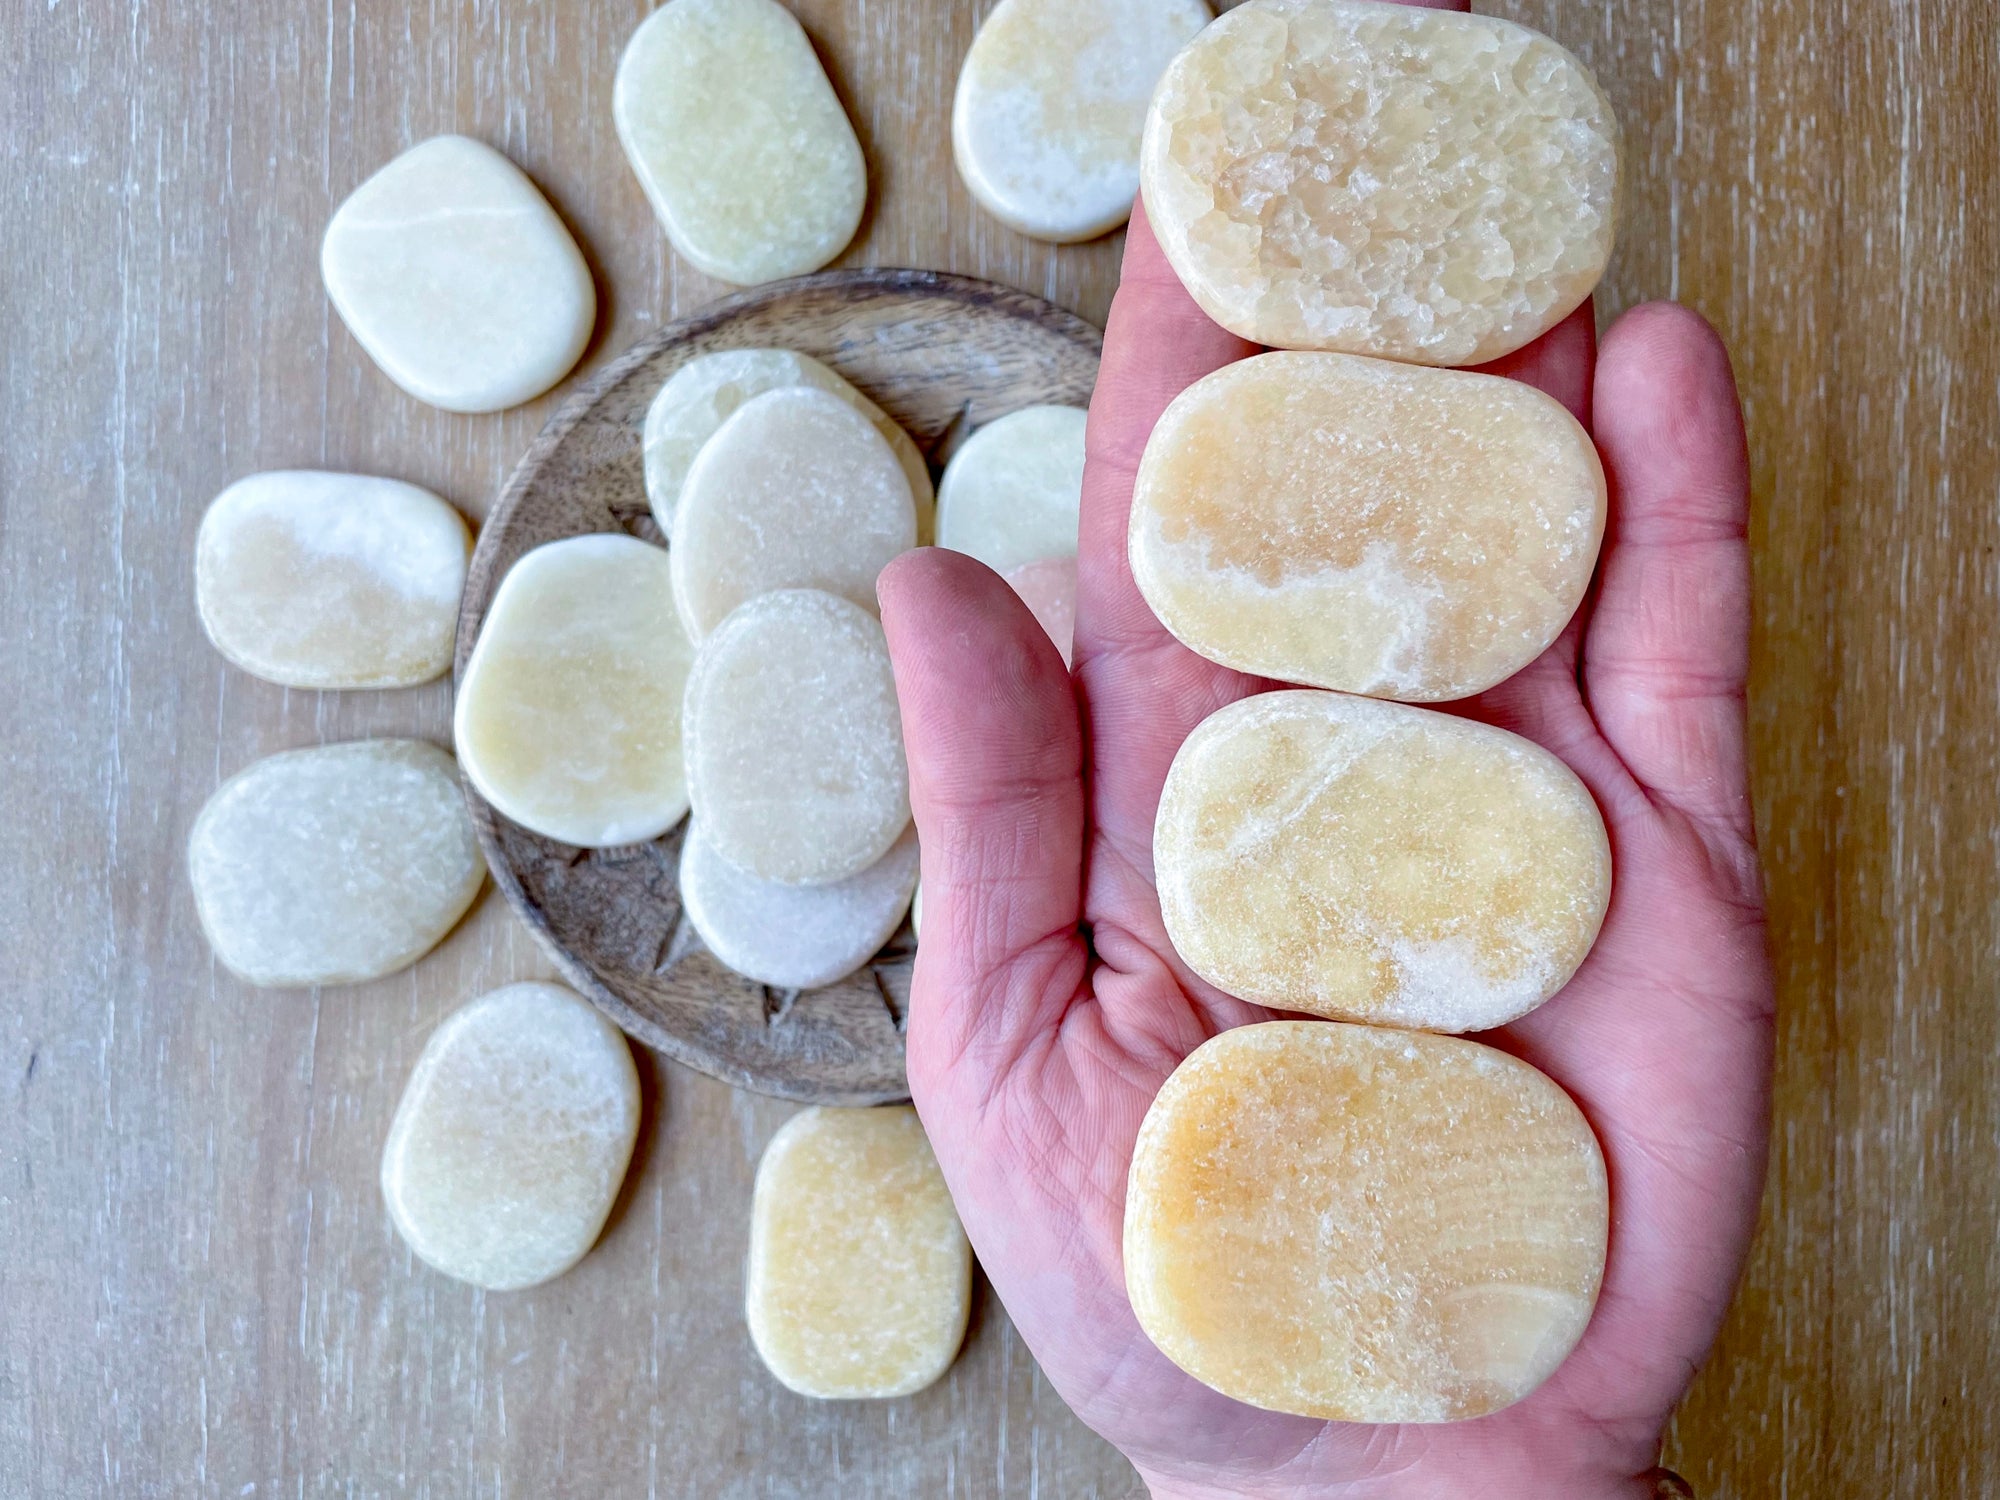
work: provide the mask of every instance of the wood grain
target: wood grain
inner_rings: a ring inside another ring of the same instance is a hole
[[[0,804],[0,946],[10,990],[0,1009],[0,1495],[1123,1496],[1130,1471],[1063,1411],[991,1300],[950,1379],[914,1402],[817,1408],[784,1395],[759,1371],[741,1329],[739,1268],[755,1156],[789,1109],[649,1060],[646,1143],[605,1242],[575,1273],[531,1294],[486,1297],[424,1273],[387,1228],[373,1180],[393,1101],[430,1027],[465,995],[548,968],[495,898],[417,971],[356,990],[259,995],[221,975],[199,942],[181,864],[188,821],[220,779],[270,750],[373,733],[446,734],[448,693],[291,694],[231,672],[204,646],[192,608],[189,558],[201,506],[229,480],[266,466],[342,466],[424,482],[481,516],[560,396],[494,419],[429,412],[380,378],[324,306],[314,251],[331,206],[399,148],[444,129],[480,135],[523,163],[574,226],[599,277],[604,313],[587,370],[720,291],[669,256],[607,126],[613,65],[647,0],[325,0],[315,7],[50,0],[0,11],[0,415]],[[1783,995],[1772,1193],[1744,1293],[1676,1428],[1670,1458],[1709,1496],[1871,1500],[1999,1493],[2000,1286],[2000,577],[2000,305],[2000,42],[1994,6],[1907,0],[1509,0],[1496,6],[1572,44],[1602,76],[1628,128],[1632,209],[1604,307],[1677,294],[1721,325],[1738,356],[1757,460],[1756,782]],[[950,170],[951,80],[985,0],[799,0],[869,150],[876,197],[848,264],[921,265],[1000,279],[1101,322],[1115,275],[1117,245],[1035,246],[977,212]]]
[[[832,271],[734,293],[656,332],[584,382],[530,447],[483,526],[469,572],[456,639],[460,678],[501,577],[530,549],[565,537],[612,530],[663,543],[644,490],[642,434],[653,396],[689,360],[724,350],[784,347],[819,358],[891,415],[937,469],[948,445],[998,416],[1037,403],[1088,405],[1103,343],[1096,328],[1036,297],[978,279],[914,270]],[[713,1077],[777,1097],[831,1105],[875,1105],[908,1097],[903,1041],[914,949],[908,923],[869,966],[842,981],[809,992],[777,991],[734,974],[707,951],[680,907],[677,872],[686,823],[644,846],[587,851],[541,837],[499,816],[467,782],[475,823],[496,883],[564,976],[634,1037]]]

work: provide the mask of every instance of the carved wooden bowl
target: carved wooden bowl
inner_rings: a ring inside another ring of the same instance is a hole
[[[744,291],[662,329],[603,370],[562,407],[522,460],[479,535],[459,618],[455,678],[462,674],[498,582],[517,558],[536,545],[578,534],[621,531],[666,546],[651,517],[643,484],[641,432],[651,399],[676,368],[697,355],[729,348],[785,346],[828,363],[901,423],[936,467],[965,432],[1012,410],[1037,403],[1088,404],[1102,346],[1097,329],[1038,298],[989,283],[943,273],[872,269],[823,273]],[[710,955],[683,916],[676,883],[683,825],[648,844],[586,851],[535,835],[498,815],[468,783],[466,793],[494,880],[569,981],[637,1039],[703,1072],[752,1090],[812,1102],[860,1106],[907,1097],[903,1034],[914,946],[907,924],[866,968],[835,986],[803,992],[775,991],[738,976]]]

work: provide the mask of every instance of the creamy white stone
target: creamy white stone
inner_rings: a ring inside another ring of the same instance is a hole
[[[613,118],[630,163],[676,250],[701,271],[729,282],[748,284],[810,272],[834,259],[853,237],[866,202],[866,170],[859,143],[806,35],[790,12],[773,0],[671,0],[638,27],[620,60],[613,95]]]
[[[673,528],[672,562],[676,600],[689,635],[699,641],[744,600],[787,587],[833,592],[873,613],[877,577],[887,562],[916,544],[916,520],[910,486],[895,455],[868,418],[833,393],[807,386],[766,391],[737,410],[699,451],[683,485]]]
[[[328,293],[345,325],[388,377],[414,397],[445,410],[473,413],[503,410],[538,396],[566,376],[588,344],[597,311],[591,274],[568,230],[530,180],[508,159],[480,142],[459,136],[439,136],[407,150],[358,187],[333,215],[322,246],[321,267]]]
[[[894,452],[909,483],[917,513],[917,534],[920,545],[933,533],[934,493],[927,462],[905,429],[835,371],[812,357],[784,349],[739,349],[702,355],[681,366],[664,384],[649,408],[643,439],[645,478],[654,520],[670,538],[683,483],[701,448],[744,403],[770,390],[802,386],[819,388],[838,396],[867,417]]]
[[[1001,573],[1044,558],[1076,555],[1085,447],[1086,410],[1047,405],[1023,408],[974,430],[951,459],[938,486],[937,544],[972,555]]]
[[[196,542],[196,604],[211,643],[236,666],[270,682],[307,689],[393,688],[427,682],[450,667],[456,619],[471,545],[469,529],[455,510],[428,490],[394,480],[316,471],[275,471],[245,477],[222,492],[205,513]]]
[[[453,928],[477,895],[486,870],[449,755],[424,741],[387,739],[303,749],[271,756],[237,774],[208,799],[189,834],[189,870],[198,918],[219,961],[252,985],[279,987],[356,983],[396,972],[421,958]]]
[[[710,951],[731,969],[759,983],[779,988],[804,989],[831,984],[860,968],[890,939],[908,908],[919,868],[915,829],[907,829],[882,859],[857,874],[830,884],[799,887],[762,879],[727,862],[704,835],[701,821],[693,820],[685,836],[678,876],[683,908]]]
[[[1138,190],[1140,147],[1148,100],[1167,62],[1211,19],[1205,0],[1002,0],[983,21],[963,64],[954,101],[953,142],[958,171],[976,198],[997,218],[1028,235],[1057,242],[1083,241],[1104,234],[1126,221]]]
[[[501,814],[540,834],[579,846],[600,847],[648,841],[676,824],[688,809],[680,714],[693,652],[674,607],[667,552],[630,536],[605,534],[567,538],[532,550],[513,564],[496,592],[459,686],[454,728],[460,761],[476,788]]]
[[[433,1031],[411,1074],[387,1137],[380,1174],[382,1192],[397,1231],[419,1258],[450,1277],[492,1290],[511,1290],[543,1283],[575,1265],[596,1242],[624,1177],[640,1121],[639,1081],[630,1048],[621,1033],[583,999],[556,983],[528,982],[505,986],[462,1006]]]

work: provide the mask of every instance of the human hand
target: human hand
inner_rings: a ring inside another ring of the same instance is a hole
[[[1748,645],[1747,476],[1740,413],[1725,349],[1699,317],[1668,304],[1638,308],[1618,321],[1597,353],[1589,307],[1495,370],[1549,391],[1592,427],[1611,483],[1610,523],[1591,599],[1559,641],[1513,680],[1450,709],[1522,733],[1562,757],[1589,786],[1606,818],[1614,857],[1613,899],[1596,949],[1568,986],[1545,1006],[1485,1039],[1547,1072],[1577,1100],[1603,1143],[1613,1200],[1609,1264],[1587,1334],[1548,1383],[1508,1410],[1457,1425],[1371,1427],[1268,1414],[1208,1390],[1161,1356],[1137,1325],[1124,1292],[1121,1245],[1126,1178],[1141,1118],[1175,1065],[1210,1036],[1271,1014],[1219,992],[1189,972],[1166,937],[1152,875],[1153,820],[1168,767],[1186,734],[1217,708],[1270,685],[1202,660],[1169,636],[1136,589],[1125,552],[1133,478],[1149,432],[1171,398],[1204,374],[1256,351],[1206,320],[1179,283],[1135,214],[1089,422],[1073,678],[1012,590],[977,561],[937,548],[907,554],[884,573],[879,589],[903,707],[915,816],[924,850],[925,937],[917,957],[908,1039],[911,1090],[982,1266],[1044,1370],[1071,1408],[1130,1457],[1157,1497],[1231,1495],[1429,1500],[1648,1497],[1664,1423],[1718,1329],[1752,1233],[1765,1162],[1773,995],[1747,785],[1743,701]]]

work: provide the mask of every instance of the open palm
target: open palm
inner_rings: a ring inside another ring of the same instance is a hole
[[[1048,1376],[1073,1409],[1129,1456],[1158,1495],[1585,1497],[1649,1495],[1662,1426],[1723,1317],[1752,1228],[1764,1167],[1772,996],[1746,781],[1743,714],[1748,622],[1744,438],[1726,354],[1704,322],[1672,306],[1641,307],[1618,322],[1597,355],[1588,308],[1501,369],[1557,396],[1594,430],[1611,481],[1612,513],[1597,583],[1583,617],[1534,665],[1483,697],[1451,707],[1533,738],[1572,765],[1604,810],[1614,854],[1614,899],[1595,952],[1561,995],[1488,1040],[1536,1064],[1575,1097],[1602,1140],[1613,1192],[1610,1259],[1599,1305],[1583,1342],[1547,1385],[1508,1411],[1453,1426],[1370,1427],[1272,1415],[1213,1393],[1166,1361],[1139,1330],[1124,1293],[1120,1237],[1127,1172],[1142,1116],[1174,1066],[1211,1035],[1271,1014],[1206,986],[1176,956],[1162,923],[1150,856],[1155,813],[1168,766],[1187,733],[1218,707],[1270,686],[1200,659],[1166,633],[1134,586],[1124,548],[1133,477],[1149,431],[1171,398],[1204,374],[1256,351],[1206,320],[1166,266],[1141,214],[1134,220],[1090,419],[1073,677],[1006,584],[974,560],[935,548],[907,555],[883,575],[880,592],[904,710],[914,810],[924,850],[926,918],[909,1019],[909,1071],[914,1096],[983,1267]]]

